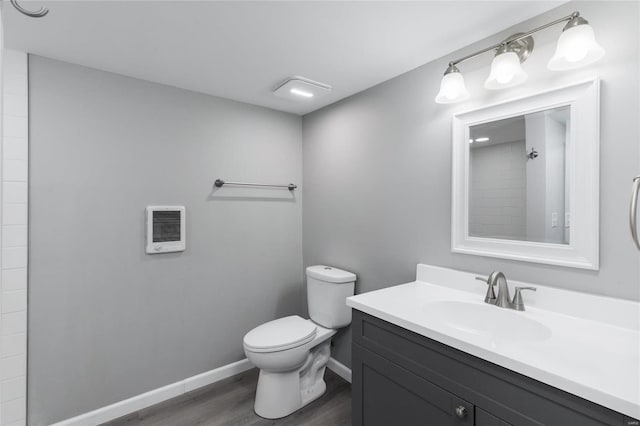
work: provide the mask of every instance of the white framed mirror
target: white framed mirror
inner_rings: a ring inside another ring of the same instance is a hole
[[[452,194],[452,252],[596,270],[599,266],[599,79],[593,79],[453,115]]]

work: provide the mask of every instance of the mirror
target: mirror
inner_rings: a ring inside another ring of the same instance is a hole
[[[599,269],[598,221],[599,209],[599,79],[590,80],[453,115],[452,196],[452,252],[590,269]]]
[[[469,127],[469,204],[468,227],[470,236],[479,237],[566,244],[570,242],[570,217],[566,155],[569,128],[570,106],[555,108],[475,125]]]

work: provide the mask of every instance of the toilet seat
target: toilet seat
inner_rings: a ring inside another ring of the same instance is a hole
[[[317,332],[317,327],[310,321],[304,319],[296,315],[277,319],[258,326],[246,334],[244,338],[244,345],[247,350],[255,352],[273,352],[286,350],[303,345],[313,340]]]

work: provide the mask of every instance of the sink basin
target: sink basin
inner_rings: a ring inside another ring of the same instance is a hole
[[[439,301],[426,304],[424,313],[429,321],[437,322],[447,327],[466,333],[489,339],[495,342],[524,341],[539,341],[549,339],[552,335],[550,328],[539,322],[526,316],[524,312],[510,310],[483,303],[478,303],[454,301]]]

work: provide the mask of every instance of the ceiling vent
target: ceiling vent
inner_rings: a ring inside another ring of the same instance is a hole
[[[282,83],[274,90],[274,94],[280,97],[300,101],[310,101],[326,95],[331,91],[332,87],[326,84],[318,82],[298,76],[295,76],[288,79]]]

